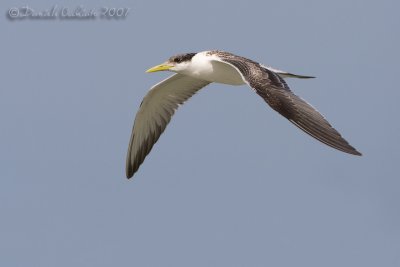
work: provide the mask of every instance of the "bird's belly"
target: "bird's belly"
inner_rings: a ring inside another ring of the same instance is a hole
[[[240,73],[233,67],[225,63],[214,61],[206,67],[204,67],[200,70],[194,73],[192,73],[194,77],[204,80],[212,82],[227,84],[232,85],[241,85],[246,84],[242,77]]]
[[[212,62],[213,71],[211,77],[213,81],[214,82],[232,85],[241,85],[246,83],[243,79],[241,74],[233,67],[228,64],[216,61]]]

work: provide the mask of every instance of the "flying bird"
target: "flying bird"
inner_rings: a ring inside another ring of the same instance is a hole
[[[147,70],[146,72],[173,71],[173,75],[153,86],[144,98],[137,113],[135,118],[127,155],[126,168],[127,178],[131,178],[142,163],[167,126],[176,109],[198,91],[212,82],[233,85],[240,85],[247,84],[272,108],[302,130],[323,143],[343,152],[361,156],[359,152],[346,141],[316,109],[292,92],[283,78],[315,78],[310,76],[302,76],[271,68],[249,59],[227,52],[216,50],[193,53],[186,53],[173,56],[163,63]]]

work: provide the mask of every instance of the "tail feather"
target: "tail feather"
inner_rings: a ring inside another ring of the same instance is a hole
[[[278,74],[284,78],[297,78],[304,79],[317,78],[314,76],[310,76],[300,75],[284,72],[277,72]]]
[[[277,69],[275,69],[269,66],[261,65],[263,67],[273,72],[278,74],[283,78],[297,78],[304,79],[317,78],[313,76],[308,76],[295,74],[284,71]]]

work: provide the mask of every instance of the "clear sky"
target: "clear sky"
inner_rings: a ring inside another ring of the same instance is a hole
[[[400,1],[241,1],[226,3],[211,1],[30,1],[29,7],[39,11],[56,7],[99,9],[103,7],[131,8],[125,19],[37,19],[9,20],[6,15],[11,7],[23,7],[27,1],[1,1],[0,96],[0,265],[9,267],[150,266],[256,266],[355,267],[400,267],[400,145],[399,94]],[[145,70],[177,53],[202,51],[212,49],[226,50],[287,71],[318,77],[312,80],[288,80],[291,90],[311,102],[364,156],[356,157],[339,152],[312,139],[268,107],[262,99],[246,86],[210,85],[183,105],[132,180],[125,179],[125,158],[134,116],[149,87],[171,74],[165,73],[145,74]]]

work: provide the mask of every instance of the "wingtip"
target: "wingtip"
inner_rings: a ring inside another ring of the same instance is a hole
[[[346,150],[344,150],[342,151],[352,155],[357,156],[362,156],[362,153],[355,149],[354,147],[350,146],[350,149]]]
[[[134,173],[133,169],[129,167],[127,167],[126,170],[126,177],[127,179],[131,179],[133,177]]]

